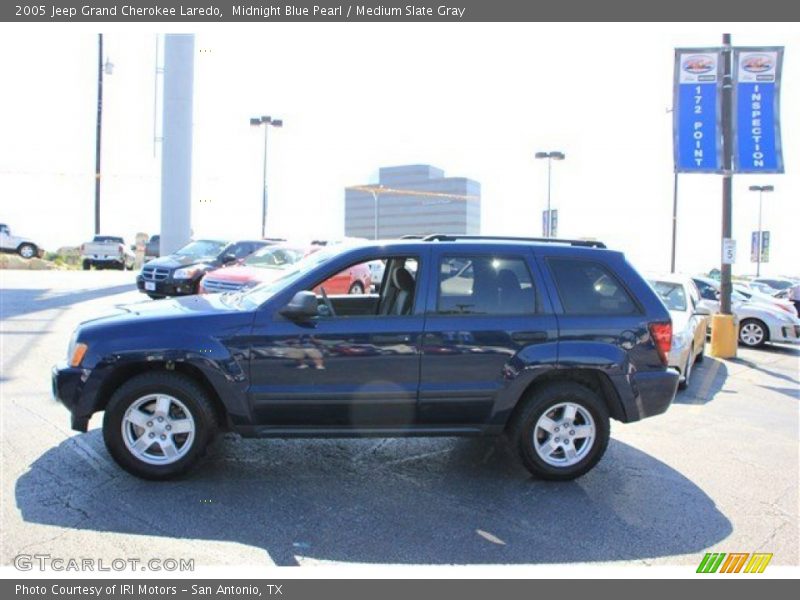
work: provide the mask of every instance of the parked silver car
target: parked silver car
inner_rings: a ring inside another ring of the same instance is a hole
[[[672,319],[672,343],[668,358],[668,364],[680,372],[679,389],[686,389],[689,385],[694,362],[702,362],[705,352],[707,323],[711,312],[705,307],[700,305],[699,291],[691,278],[678,275],[660,275],[648,277],[648,281],[667,307]]]

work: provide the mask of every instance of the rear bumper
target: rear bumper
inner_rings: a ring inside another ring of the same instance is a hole
[[[627,422],[631,422],[654,416],[666,412],[675,398],[680,377],[679,373],[675,369],[669,368],[662,371],[639,372],[629,376],[622,376],[626,381],[615,381],[617,390],[626,390],[626,394],[620,394]]]
[[[83,389],[91,372],[87,369],[69,367],[63,363],[59,363],[52,368],[51,377],[53,398],[67,408],[71,415],[71,429],[78,431],[85,432],[88,426],[88,422],[93,410],[88,410]]]

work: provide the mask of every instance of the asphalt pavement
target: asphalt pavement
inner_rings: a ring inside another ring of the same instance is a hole
[[[18,554],[48,553],[54,556],[193,558],[196,565],[304,565],[326,563],[407,564],[560,564],[593,563],[697,565],[705,552],[773,552],[772,564],[799,565],[798,519],[800,400],[800,348],[777,345],[758,350],[741,350],[736,360],[707,359],[695,370],[692,383],[665,415],[628,425],[614,422],[608,453],[592,472],[575,482],[555,483],[533,480],[500,439],[245,440],[228,433],[212,446],[209,457],[188,476],[172,482],[143,482],[115,466],[102,443],[99,415],[93,418],[87,434],[70,431],[67,411],[50,398],[50,366],[64,358],[71,330],[80,322],[126,302],[151,302],[136,291],[131,272],[0,271],[0,400],[2,565],[9,565]]]

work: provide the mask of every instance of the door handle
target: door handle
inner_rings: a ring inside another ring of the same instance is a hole
[[[411,341],[411,336],[407,334],[376,334],[372,336],[372,341],[378,344],[401,343],[407,343]]]
[[[516,342],[527,343],[535,343],[547,341],[548,335],[546,331],[524,331],[520,332],[514,332],[511,336],[512,340]]]

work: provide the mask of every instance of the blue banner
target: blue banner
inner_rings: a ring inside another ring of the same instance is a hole
[[[720,50],[715,48],[703,49],[676,49],[673,110],[674,152],[674,167],[677,173],[714,173],[722,171],[721,114],[721,58]]]
[[[783,173],[784,169],[782,155],[779,112],[780,84],[783,48],[777,47],[768,48],[736,48],[734,52],[734,77],[735,81],[734,94],[734,171],[740,173]]]

